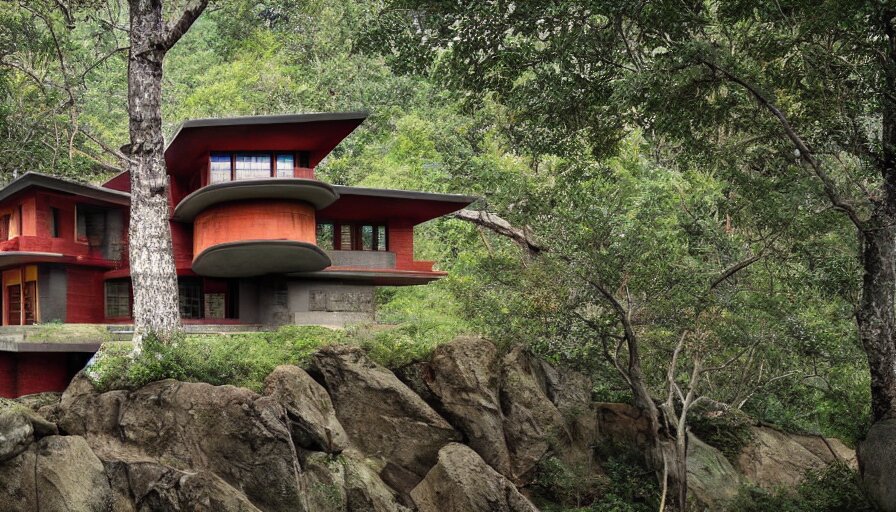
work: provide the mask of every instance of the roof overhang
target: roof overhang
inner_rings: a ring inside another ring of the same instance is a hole
[[[406,219],[416,224],[460,210],[479,199],[474,196],[439,193],[343,186],[333,186],[340,197],[334,203],[318,212],[318,219],[336,221]]]
[[[410,271],[394,269],[372,270],[342,269],[338,268],[329,268],[321,271],[294,273],[289,274],[290,277],[299,277],[309,279],[335,280],[382,286],[397,286],[425,284],[445,277],[448,273],[439,271]]]
[[[324,208],[338,199],[339,195],[331,185],[317,180],[292,178],[266,178],[262,179],[235,181],[219,183],[200,188],[184,198],[174,210],[173,219],[180,222],[192,222],[198,214],[209,207],[220,203],[251,199],[288,199],[307,202],[317,209]]]
[[[170,173],[177,176],[204,168],[206,164],[205,155],[212,151],[310,151],[311,167],[315,166],[358,126],[366,119],[369,113],[362,111],[356,112],[320,113],[200,119],[186,121],[176,129],[165,150],[166,163]]]
[[[319,248],[312,243],[284,240],[249,240],[218,244],[204,250],[193,259],[193,270],[199,275],[211,277],[252,277],[260,275],[315,271],[325,268],[331,264],[329,257]]]
[[[67,255],[59,253],[24,251],[0,251],[0,269],[26,264],[43,263],[65,263],[99,267],[103,268],[115,266],[116,262],[109,260]]]
[[[28,172],[14,180],[0,190],[0,202],[31,187],[41,188],[62,193],[76,195],[102,202],[125,206],[130,205],[130,194],[119,191],[87,184],[34,172]]]

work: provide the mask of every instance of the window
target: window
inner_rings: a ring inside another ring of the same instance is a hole
[[[8,240],[10,237],[10,229],[11,215],[7,214],[0,217],[0,240]]]
[[[58,238],[59,236],[60,212],[58,208],[51,207],[49,211],[49,228],[50,236],[54,238]]]
[[[108,318],[126,318],[131,316],[131,307],[130,284],[128,280],[118,280],[114,281],[107,281],[105,284],[105,316]]]
[[[361,246],[361,250],[370,251],[374,249],[374,230],[373,226],[369,225],[363,225],[360,229]]]
[[[271,176],[271,156],[267,154],[237,153],[235,157],[235,171],[234,180],[240,180],[266,178]]]
[[[353,250],[352,230],[352,226],[348,224],[341,224],[339,234],[340,235],[339,250]]]
[[[387,241],[386,226],[382,225],[378,225],[376,228],[376,250],[381,251],[387,251]]]
[[[178,286],[179,304],[180,314],[181,318],[190,319],[202,318],[202,289],[200,281],[191,279],[179,280]]]
[[[211,184],[231,181],[231,155],[228,153],[212,153],[210,160],[210,170],[209,183]]]
[[[352,250],[375,251],[388,251],[386,225],[368,224],[336,223],[322,222],[317,224],[317,246],[326,250]]]
[[[310,152],[306,151],[299,151],[298,154],[298,167],[305,168],[311,168],[310,159]]]
[[[106,212],[104,209],[92,207],[86,205],[78,204],[76,207],[76,241],[82,243],[86,243],[94,247],[102,246],[105,237],[106,227]]]
[[[276,177],[286,178],[290,178],[294,177],[294,158],[292,154],[278,154],[276,158]]]
[[[334,226],[330,223],[317,223],[317,246],[322,249],[327,250],[334,250]]]
[[[7,286],[7,311],[8,315],[7,320],[7,325],[21,325],[21,309],[22,305],[21,296],[21,285],[17,284],[15,285]]]

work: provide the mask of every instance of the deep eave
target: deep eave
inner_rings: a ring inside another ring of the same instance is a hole
[[[367,111],[350,112],[297,114],[199,119],[185,121],[175,131],[165,149],[165,157],[169,172],[174,176],[185,176],[205,167],[208,153],[214,151],[232,152],[245,151],[309,151],[309,164],[312,169],[367,118]]]
[[[34,172],[28,172],[0,189],[0,201],[4,201],[10,197],[29,188],[34,187],[75,195],[113,204],[125,206],[130,205],[130,194],[128,193],[78,182]]]
[[[221,127],[226,127],[260,125],[297,124],[317,122],[365,120],[370,114],[366,111],[351,111],[349,112],[292,114],[276,115],[242,116],[219,118],[203,118],[184,121],[176,129],[166,147],[166,151],[172,146],[182,131],[192,128]]]

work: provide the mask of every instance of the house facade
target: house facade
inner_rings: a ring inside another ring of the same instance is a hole
[[[425,284],[446,274],[433,269],[433,262],[414,260],[414,226],[467,206],[476,198],[459,195],[337,186],[315,179],[315,167],[366,118],[362,112],[191,120],[178,127],[164,152],[169,176],[170,219],[182,321],[188,326],[255,327],[265,329],[287,324],[342,325],[373,320],[375,286]],[[130,177],[125,172],[98,187],[35,173],[27,173],[0,190],[0,312],[0,396],[12,396],[63,388],[72,374],[81,367],[100,343],[83,340],[74,351],[68,343],[26,342],[17,326],[67,324],[128,325],[131,321],[132,295],[127,251]]]

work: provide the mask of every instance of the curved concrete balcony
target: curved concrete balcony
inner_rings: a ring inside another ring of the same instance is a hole
[[[213,277],[246,277],[269,274],[315,271],[331,266],[330,258],[316,246],[315,207],[306,202],[286,200],[260,200],[256,199],[217,204],[204,209],[194,219],[192,270],[201,275]]]
[[[339,195],[331,185],[316,180],[291,178],[265,178],[261,179],[232,181],[208,185],[193,192],[187,196],[175,207],[173,220],[183,222],[191,222],[202,212],[208,208],[225,202],[259,199],[285,199],[307,203],[318,210],[328,206],[338,199]]]

